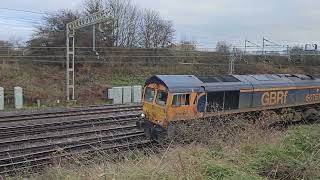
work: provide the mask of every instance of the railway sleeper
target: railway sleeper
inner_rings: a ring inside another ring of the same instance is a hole
[[[30,153],[34,152],[38,152],[58,148],[56,147],[62,148],[74,145],[88,143],[102,143],[114,138],[122,137],[128,135],[133,135],[138,133],[142,133],[142,131],[134,130],[125,130],[127,131],[122,131],[117,134],[113,135],[109,135],[101,137],[89,137],[85,139],[80,140],[76,139],[72,141],[60,142],[58,143],[41,145],[28,147],[21,147],[13,149],[3,150],[5,151],[0,151],[0,159],[7,158],[11,158],[16,156]]]
[[[35,152],[27,154],[20,155],[13,157],[6,158],[0,159],[0,169],[6,167],[11,164],[20,163],[24,161],[27,161],[39,158],[49,157],[61,154],[66,154],[79,151],[93,150],[108,146],[111,146],[115,144],[125,144],[132,141],[137,140],[139,140],[142,136],[143,138],[143,133],[139,133],[141,134],[137,134],[128,136],[119,137],[107,140],[103,142],[98,142],[79,144],[63,147],[55,147],[55,148],[43,151]]]
[[[129,149],[137,147],[143,147],[151,143],[150,142],[149,140],[138,139],[131,142],[127,142],[123,144],[119,143],[120,144],[115,144],[103,146],[95,148],[76,151],[63,154],[57,154],[53,156],[47,156],[38,158],[34,157],[34,158],[28,160],[24,159],[23,161],[15,162],[11,162],[10,164],[2,165],[0,167],[0,174],[7,175],[14,174],[19,172],[19,170],[24,170],[32,168],[41,166],[41,164],[45,165],[50,164],[54,161],[54,159],[64,158],[71,157],[77,155],[92,153],[96,154],[98,152],[106,151],[110,152],[111,151],[118,152],[122,150]]]

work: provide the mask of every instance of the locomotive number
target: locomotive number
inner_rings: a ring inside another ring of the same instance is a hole
[[[286,104],[287,102],[288,91],[279,91],[275,92],[266,92],[262,95],[261,102],[263,106],[268,106],[277,105]]]
[[[320,101],[320,94],[308,94],[310,95],[306,95],[306,102],[315,102]]]

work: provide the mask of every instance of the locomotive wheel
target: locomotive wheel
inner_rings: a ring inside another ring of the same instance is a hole
[[[175,136],[176,132],[174,131],[176,131],[175,126],[173,123],[169,123],[167,130],[167,135],[168,139],[173,139]]]
[[[312,122],[319,121],[320,115],[319,111],[318,111],[315,109],[309,109],[303,113],[303,119],[307,122]]]
[[[144,131],[144,132],[147,138],[150,139],[152,138],[151,134],[152,126],[150,122],[146,121],[145,122],[143,127]]]
[[[161,145],[165,145],[167,143],[168,139],[168,137],[166,133],[162,132],[158,132],[156,135],[156,141]]]
[[[294,122],[301,121],[302,117],[300,113],[299,113],[293,109],[289,108],[285,108],[281,110],[281,117],[284,122]]]
[[[262,111],[259,118],[259,122],[261,127],[264,128],[272,128],[276,125],[274,124],[278,124],[282,122],[281,119],[278,114],[274,111]]]
[[[155,141],[159,144],[161,145],[165,145],[168,139],[167,130],[160,126],[156,126],[151,129],[151,139]]]
[[[151,129],[147,127],[144,127],[144,132],[147,138],[150,139],[151,139]]]

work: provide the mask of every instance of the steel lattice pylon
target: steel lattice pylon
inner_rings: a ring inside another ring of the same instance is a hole
[[[67,101],[74,100],[75,100],[75,30],[89,26],[93,26],[93,48],[95,51],[95,25],[101,23],[109,22],[113,22],[111,17],[107,13],[103,11],[99,11],[99,12],[93,14],[82,18],[80,18],[72,22],[68,23],[66,28],[67,30],[66,38],[67,36],[66,44],[67,48],[66,55],[66,91]]]

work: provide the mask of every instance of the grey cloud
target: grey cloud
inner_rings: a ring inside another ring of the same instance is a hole
[[[218,40],[226,40],[235,43],[239,43],[246,38],[250,39],[257,42],[261,40],[262,36],[267,36],[277,41],[288,40],[285,42],[319,42],[320,28],[319,22],[320,12],[318,9],[320,6],[320,0],[222,0],[161,0],[157,1],[153,0],[131,0],[142,8],[149,8],[157,10],[166,18],[173,21],[177,30],[177,40],[188,38],[200,42],[203,46],[212,47]],[[74,0],[70,1],[64,0],[27,0],[23,1],[19,0],[2,1],[2,7],[21,9],[27,9],[37,11],[53,11],[60,9],[70,8],[75,9],[79,8],[82,0]]]

